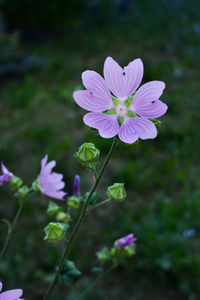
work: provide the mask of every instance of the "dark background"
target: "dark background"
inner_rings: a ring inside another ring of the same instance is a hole
[[[147,140],[136,146],[130,146],[120,143],[97,192],[105,195],[107,185],[124,181],[129,195],[125,202],[108,204],[105,208],[96,210],[89,216],[78,237],[70,255],[83,274],[75,287],[61,286],[57,288],[54,300],[65,299],[74,290],[86,286],[96,275],[91,272],[91,267],[97,264],[95,252],[104,246],[111,246],[114,240],[133,231],[138,238],[136,256],[128,261],[127,267],[119,267],[94,287],[83,299],[147,300],[183,299],[194,300],[200,298],[200,176],[199,157],[200,135],[199,127],[200,91],[200,1],[174,0],[134,0],[87,1],[75,0],[40,1],[24,0],[11,1],[0,0],[0,9],[0,157],[11,171],[24,179],[29,186],[39,173],[41,158],[48,152],[49,158],[57,161],[56,170],[64,174],[68,193],[70,195],[74,174],[81,174],[81,189],[84,194],[92,183],[91,175],[72,157],[77,149],[84,141],[93,142],[101,151],[101,159],[104,158],[111,144],[111,140],[102,139],[94,132],[85,127],[82,121],[84,111],[77,106],[72,97],[73,90],[82,87],[81,72],[89,68],[102,73],[105,57],[111,56],[123,65],[140,56],[144,63],[145,69],[143,82],[160,79],[166,83],[166,89],[161,99],[169,106],[167,114],[163,117],[158,137],[154,140]],[[61,245],[51,245],[43,241],[43,229],[50,220],[45,213],[49,198],[32,197],[25,206],[24,211],[8,249],[4,260],[0,262],[0,276],[5,288],[23,287],[25,300],[41,299],[50,279],[61,252]],[[0,191],[0,217],[12,220],[17,208],[17,201],[5,185]],[[6,233],[6,225],[2,222],[0,228],[0,239],[3,243]],[[188,229],[193,229],[193,236],[188,235]]]

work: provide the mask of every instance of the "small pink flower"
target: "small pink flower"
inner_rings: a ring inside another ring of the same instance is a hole
[[[123,237],[118,240],[118,244],[117,245],[119,249],[122,249],[126,247],[126,246],[130,246],[134,244],[134,242],[138,239],[133,236],[135,235],[131,233],[131,234],[126,235],[128,236]]]
[[[52,169],[56,166],[56,162],[55,161],[51,161],[47,164],[48,159],[48,155],[47,155],[42,159],[41,164],[41,169],[39,177],[39,181],[38,184],[41,191],[43,193],[48,196],[59,200],[63,200],[63,197],[67,194],[61,190],[65,187],[65,184],[63,180],[62,182],[63,176],[61,173],[52,172]]]
[[[24,299],[20,298],[22,296],[23,292],[23,290],[21,289],[12,289],[14,290],[9,290],[5,292],[1,293],[0,294],[0,300],[22,300]],[[0,281],[0,293],[2,289],[2,284]]]
[[[0,186],[1,186],[5,183],[10,181],[13,175],[12,173],[8,171],[8,170],[5,166],[3,162],[1,162],[1,166],[2,174],[0,177]]]
[[[111,138],[118,135],[121,141],[130,144],[139,139],[154,139],[157,135],[157,130],[153,122],[148,119],[160,117],[165,114],[168,106],[158,99],[161,96],[165,86],[164,82],[160,81],[152,81],[143,85],[138,89],[143,77],[143,64],[141,59],[136,59],[131,62],[124,68],[120,67],[119,64],[110,57],[105,60],[104,69],[104,79],[97,72],[88,70],[82,73],[82,80],[86,90],[75,91],[73,96],[77,104],[81,107],[90,112],[85,115],[83,119],[84,123],[89,126],[98,130],[100,135],[104,138]]]

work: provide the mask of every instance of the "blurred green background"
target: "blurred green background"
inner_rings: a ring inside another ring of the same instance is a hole
[[[199,159],[200,133],[199,129],[200,87],[200,1],[174,0],[111,0],[107,1],[93,0],[59,0],[55,1],[39,0],[20,0],[14,1],[0,0],[0,140],[0,158],[12,172],[21,177],[29,186],[39,173],[41,158],[48,152],[49,158],[57,161],[56,170],[64,174],[68,193],[70,195],[74,174],[81,174],[81,189],[84,194],[92,183],[92,176],[71,156],[84,141],[93,142],[101,151],[101,159],[104,158],[112,141],[103,139],[94,132],[85,127],[82,121],[84,111],[77,106],[72,97],[73,90],[82,87],[81,72],[89,68],[102,74],[104,59],[110,55],[122,65],[140,56],[144,63],[145,69],[143,82],[160,79],[166,83],[166,89],[161,99],[169,106],[168,113],[163,117],[158,137],[154,140],[147,140],[136,146],[130,146],[120,143],[97,192],[105,195],[107,185],[124,181],[127,189],[128,197],[124,203],[112,203],[91,213],[84,225],[75,243],[70,255],[83,275],[74,287],[58,286],[54,300],[65,299],[74,289],[86,286],[96,276],[90,271],[92,266],[97,265],[95,252],[104,246],[111,246],[115,239],[133,231],[138,238],[136,256],[129,260],[127,267],[118,268],[100,282],[82,299],[89,300],[100,300],[104,299],[123,300],[138,299],[159,300],[200,299],[200,172]],[[23,287],[25,300],[40,300],[46,289],[53,270],[61,252],[62,245],[50,245],[43,241],[43,229],[49,220],[45,212],[49,199],[36,196],[25,205],[24,211],[8,249],[4,260],[0,262],[0,276],[6,288]],[[6,186],[0,188],[0,218],[12,220],[17,208],[17,201]],[[2,222],[0,226],[0,238],[1,246],[6,234],[6,225]]]

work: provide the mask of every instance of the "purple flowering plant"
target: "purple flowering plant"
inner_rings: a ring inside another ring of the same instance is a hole
[[[132,144],[139,140],[154,139],[158,133],[157,125],[159,122],[156,118],[160,117],[166,113],[167,105],[160,100],[166,83],[156,80],[141,85],[144,69],[141,58],[135,59],[123,68],[109,56],[104,62],[104,78],[95,71],[88,70],[82,73],[82,79],[85,89],[74,92],[73,96],[76,103],[82,108],[88,111],[83,118],[84,123],[88,126],[97,130],[99,135],[103,138],[113,138],[110,149],[104,162],[100,165],[100,152],[93,143],[83,143],[74,155],[81,164],[93,174],[93,184],[89,191],[82,194],[81,179],[80,175],[75,175],[71,195],[68,195],[65,189],[65,183],[63,174],[54,171],[56,164],[55,160],[48,161],[48,154],[41,161],[41,167],[38,175],[30,186],[25,185],[22,179],[16,176],[6,168],[2,161],[1,165],[0,186],[9,182],[19,202],[19,206],[14,219],[11,223],[7,220],[8,232],[3,246],[0,253],[0,261],[5,254],[16,225],[23,210],[24,203],[34,194],[38,193],[50,199],[47,210],[48,217],[52,219],[44,228],[45,235],[43,240],[53,243],[58,243],[62,241],[65,247],[60,259],[53,278],[42,300],[50,299],[58,282],[69,284],[75,283],[81,275],[73,262],[69,260],[70,250],[82,224],[89,213],[100,206],[105,205],[111,201],[121,203],[127,196],[124,183],[114,183],[107,188],[105,200],[101,195],[96,194],[97,187],[119,141],[128,144]],[[133,256],[136,250],[136,237],[131,233],[116,240],[111,248],[105,247],[96,253],[102,274],[109,272],[122,261]],[[12,290],[0,294],[0,300],[21,300],[22,290]],[[110,264],[110,268],[106,269],[106,264]]]

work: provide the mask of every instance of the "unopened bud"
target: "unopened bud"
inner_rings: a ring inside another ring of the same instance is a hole
[[[52,201],[50,201],[48,206],[47,213],[49,216],[52,216],[58,213],[61,209],[59,206]]]
[[[12,188],[12,189],[16,190],[20,188],[21,187],[23,183],[22,179],[14,175],[11,177],[10,183]]]
[[[104,262],[105,262],[109,260],[110,260],[111,256],[109,249],[106,247],[103,248],[103,249],[96,253],[97,257],[99,260],[99,261]]]
[[[80,207],[81,199],[81,197],[75,196],[70,196],[72,197],[68,197],[68,206],[73,207],[71,208],[76,208],[76,209]]]
[[[29,191],[29,188],[27,186],[23,186],[19,189],[18,190],[16,193],[16,196],[20,199],[26,199],[28,195]]]
[[[45,234],[44,240],[48,240],[46,241],[54,243],[61,240],[65,237],[65,236],[67,232],[69,226],[67,224],[56,222],[58,223],[52,222],[51,222],[44,228]]]
[[[121,201],[125,199],[126,197],[126,192],[124,187],[124,183],[117,183],[113,184],[114,185],[108,187],[107,192],[107,196],[108,194],[109,199],[117,201]]]
[[[90,164],[88,163],[94,162],[98,160],[100,155],[100,151],[97,149],[93,143],[85,143],[81,145],[78,150],[75,154],[75,156],[82,164],[83,165]]]

